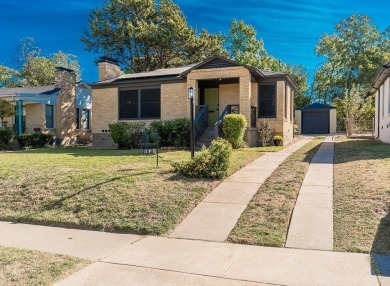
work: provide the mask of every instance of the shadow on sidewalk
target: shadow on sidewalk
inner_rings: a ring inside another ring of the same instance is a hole
[[[373,243],[371,251],[372,265],[372,274],[378,274],[385,277],[390,277],[390,212],[383,218],[382,218],[376,234],[375,239]]]

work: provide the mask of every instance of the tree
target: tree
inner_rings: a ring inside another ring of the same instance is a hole
[[[5,66],[0,66],[0,86],[5,86],[9,87],[18,85],[29,86],[51,85],[55,79],[55,67],[61,67],[68,68],[74,70],[78,81],[81,79],[81,69],[76,56],[71,54],[67,54],[61,51],[46,56],[42,55],[41,49],[37,47],[33,38],[22,38],[19,42],[16,53],[13,58],[14,64],[18,70],[15,70]]]
[[[242,21],[238,21],[234,19],[231,24],[228,35],[227,35],[225,44],[229,53],[230,58],[237,61],[259,69],[264,69],[282,72],[288,74],[297,86],[295,93],[295,98],[294,102],[295,108],[301,107],[309,104],[311,100],[307,93],[308,85],[307,83],[308,73],[304,67],[300,65],[293,65],[285,63],[270,55],[268,55],[262,39],[257,39],[257,33],[253,26],[246,24]]]
[[[14,106],[10,103],[4,99],[0,99],[0,117],[1,123],[0,127],[3,127],[4,123],[4,118],[13,116],[16,114]]]
[[[325,103],[331,102],[336,98],[345,96],[344,90],[350,90],[360,84],[360,88],[364,90],[370,82],[380,66],[390,60],[390,27],[383,32],[379,32],[376,26],[372,25],[369,17],[362,15],[353,15],[343,20],[335,26],[335,33],[331,34],[325,34],[318,42],[316,49],[317,55],[325,58],[325,62],[321,64],[315,75],[314,90],[318,98]]]
[[[188,26],[184,15],[178,6],[170,0],[162,0],[157,3],[153,0],[106,0],[101,9],[93,9],[89,16],[89,30],[85,30],[82,40],[85,44],[88,51],[106,55],[118,60],[125,70],[139,72],[177,66],[192,63],[195,59],[198,61],[213,54],[222,52],[222,36],[210,34],[204,30],[198,35],[195,29]]]
[[[11,87],[16,85],[17,79],[18,74],[17,71],[3,65],[0,65],[0,88],[3,87]]]

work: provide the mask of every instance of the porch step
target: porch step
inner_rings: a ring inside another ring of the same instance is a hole
[[[215,139],[215,135],[214,128],[212,127],[208,127],[204,132],[200,138],[196,143],[196,147],[197,147],[200,149],[203,145],[207,147],[208,149],[209,145],[210,147],[211,141]]]

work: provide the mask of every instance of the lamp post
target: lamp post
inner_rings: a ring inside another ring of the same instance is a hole
[[[194,89],[193,87],[189,87],[188,90],[188,97],[190,100],[190,123],[191,127],[190,134],[190,142],[191,154],[191,158],[195,157],[194,156],[195,143],[194,132],[194,105],[193,101],[194,97]]]

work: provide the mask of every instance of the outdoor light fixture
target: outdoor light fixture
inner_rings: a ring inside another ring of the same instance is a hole
[[[189,99],[193,99],[194,97],[194,88],[193,87],[189,87],[188,90],[188,97]]]
[[[193,87],[189,87],[188,90],[188,99],[190,99],[190,123],[191,127],[190,134],[191,143],[190,141],[191,154],[191,158],[195,157],[194,156],[195,143],[194,130],[194,92],[194,88]]]

